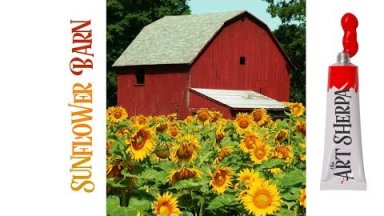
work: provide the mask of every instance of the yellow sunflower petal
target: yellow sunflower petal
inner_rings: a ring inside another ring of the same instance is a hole
[[[269,120],[269,115],[268,115],[266,110],[264,109],[254,109],[252,113],[251,114],[253,118],[253,119],[257,125],[262,126],[266,124]]]
[[[108,121],[117,123],[121,122],[126,119],[127,119],[128,115],[126,111],[123,107],[119,106],[112,106],[114,107],[109,107],[107,110],[107,119]]]
[[[242,151],[246,153],[250,152],[255,146],[257,142],[260,138],[259,137],[256,133],[246,133],[244,137],[242,139],[239,146]]]
[[[268,160],[270,153],[271,147],[266,143],[264,141],[258,140],[256,145],[255,146],[250,152],[251,156],[251,160],[257,164],[261,164],[264,160]]]
[[[305,107],[301,104],[303,103],[290,103],[289,105],[291,114],[297,117],[299,117],[303,115],[305,111]]]
[[[250,115],[246,113],[239,113],[236,115],[236,119],[234,121],[235,128],[237,132],[237,133],[242,134],[252,131],[252,129],[255,125],[255,123]]]
[[[171,158],[171,160],[175,163],[188,162],[188,163],[192,162],[196,159],[198,152],[201,148],[201,147],[196,139],[192,135],[188,134],[179,139],[177,144],[172,147]]]
[[[232,169],[229,167],[219,167],[211,176],[210,185],[212,186],[212,190],[217,193],[220,194],[224,193],[224,192],[232,183]]]
[[[300,195],[298,201],[299,199],[299,204],[305,208],[306,208],[306,190],[304,189],[300,189],[301,194]]]
[[[291,163],[293,159],[292,146],[284,145],[279,145],[275,147],[274,155],[275,157],[283,159],[286,163]]]
[[[253,184],[247,192],[240,198],[246,210],[250,213],[256,216],[263,216],[270,215],[274,214],[280,209],[281,203],[280,195],[276,186],[271,184],[267,181],[260,181],[260,182]]]
[[[180,214],[181,212],[179,208],[178,207],[178,201],[175,197],[174,199],[170,193],[166,192],[166,193],[162,195],[158,195],[156,199],[152,205],[153,213],[154,215],[159,216],[176,216]]]
[[[147,157],[153,150],[155,146],[155,142],[154,139],[155,135],[154,131],[146,126],[141,126],[133,135],[131,140],[130,145],[127,150],[130,154],[132,159],[138,161],[140,161]]]

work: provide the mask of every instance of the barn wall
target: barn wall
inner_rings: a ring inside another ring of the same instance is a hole
[[[161,70],[155,67],[147,68],[144,69],[145,75],[145,84],[141,86],[136,85],[135,69],[127,69],[122,72],[118,73],[117,79],[118,81],[117,94],[117,104],[126,108],[130,116],[139,114],[148,115],[162,115],[177,112],[180,118],[184,118],[188,113],[188,109],[186,104],[188,90],[187,86],[188,80],[188,73],[181,69],[176,69],[171,66],[167,66],[170,68],[161,68]]]
[[[282,54],[276,46],[269,34],[249,17],[245,16],[242,22],[240,18],[224,27],[205,50],[198,58],[192,66],[191,71],[191,87],[198,88],[232,89],[253,90],[280,101],[288,101],[289,97],[289,74],[286,61]],[[245,65],[240,65],[240,56],[246,57],[246,61]]]

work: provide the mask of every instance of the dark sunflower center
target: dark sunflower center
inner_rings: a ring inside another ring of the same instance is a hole
[[[266,153],[264,149],[262,148],[256,150],[256,154],[255,154],[257,159],[261,160],[263,157],[264,159],[264,157]]]
[[[208,113],[204,111],[204,112],[199,113],[198,118],[202,121],[206,121],[208,118]]]
[[[186,145],[182,145],[177,151],[177,156],[182,159],[190,159],[192,156],[194,149],[195,148],[191,145],[190,144]]]
[[[122,117],[122,113],[118,111],[119,112],[115,112],[114,115],[115,118],[118,119]]]
[[[139,130],[141,131],[138,131],[136,135],[133,138],[132,142],[132,146],[135,150],[139,150],[143,148],[144,147],[146,142],[148,139],[148,134],[143,130]]]
[[[173,128],[171,130],[171,135],[175,137],[175,135],[176,137],[178,133],[177,129]]]
[[[225,175],[225,173],[218,172],[220,173],[216,174],[215,179],[214,177],[215,183],[216,186],[220,186],[224,185],[226,180]]]
[[[156,156],[157,156],[162,159],[168,158],[170,154],[170,153],[169,149],[161,149],[163,150],[159,150],[155,152]]]
[[[244,129],[248,127],[249,125],[249,123],[247,119],[241,119],[239,123],[240,128]]]
[[[285,159],[289,156],[289,152],[290,152],[288,148],[286,147],[279,147],[278,149],[278,153],[279,151],[282,155],[283,159]]]
[[[262,115],[260,111],[257,111],[253,113],[253,117],[256,122],[258,122],[262,119]]]
[[[256,207],[260,209],[264,209],[270,206],[271,206],[272,202],[272,198],[270,193],[267,191],[259,191],[255,193],[253,197],[253,202]]]
[[[216,134],[216,138],[219,142],[220,141],[224,138],[224,134],[221,132]]]
[[[254,147],[255,143],[255,139],[251,137],[247,139],[246,138],[245,145],[247,149],[252,149]]]
[[[286,135],[287,134],[283,131],[280,131],[277,136],[278,141],[279,140],[281,140],[285,139]]]
[[[195,176],[195,172],[191,170],[185,169],[183,169],[181,170],[177,172],[176,172],[175,176],[177,180],[182,180],[194,177]]]

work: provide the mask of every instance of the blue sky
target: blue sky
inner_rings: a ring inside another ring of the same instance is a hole
[[[259,0],[190,0],[188,4],[189,4],[192,14],[196,14],[212,12],[223,12],[227,11],[246,10],[254,15],[268,25],[271,30],[276,30],[280,23],[280,20],[277,18],[272,18],[266,11],[268,5],[265,1]]]

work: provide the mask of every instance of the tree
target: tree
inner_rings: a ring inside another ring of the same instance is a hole
[[[116,104],[116,76],[111,67],[115,60],[122,54],[125,49],[141,31],[143,27],[164,16],[169,15],[176,15],[189,14],[190,10],[186,0],[107,0],[107,106],[111,106]]]
[[[305,6],[305,0],[266,0],[269,4],[267,11],[272,15],[270,16],[280,18],[282,24],[273,32],[292,62],[294,66],[291,71],[291,94],[290,96],[291,100],[305,103],[305,58],[306,54],[305,49],[305,29],[306,25]]]

